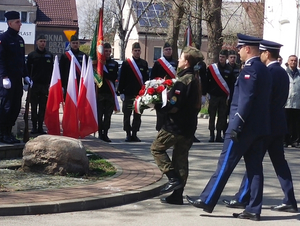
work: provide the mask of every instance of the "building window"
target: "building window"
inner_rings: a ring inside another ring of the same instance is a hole
[[[5,21],[5,15],[4,17],[5,11],[1,10],[0,11],[0,21],[3,22]]]
[[[21,12],[21,19],[20,17],[21,21],[22,22],[27,23],[27,12]]]
[[[154,62],[159,59],[162,55],[162,47],[154,47]]]

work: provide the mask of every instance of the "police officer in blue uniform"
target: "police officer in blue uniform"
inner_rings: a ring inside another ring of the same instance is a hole
[[[22,78],[24,78],[25,82],[32,84],[31,80],[27,75],[27,71],[25,65],[25,46],[23,38],[17,34],[18,33],[22,24],[20,18],[19,12],[13,11],[9,11],[4,14],[7,20],[8,27],[7,31],[0,35],[0,141],[7,144],[20,143],[20,142],[11,132],[12,129],[19,114],[21,107],[21,101],[23,93],[23,89]]]
[[[281,205],[271,207],[271,210],[289,212],[298,212],[297,203],[295,198],[291,172],[285,157],[283,143],[284,137],[287,132],[287,125],[284,107],[289,93],[289,79],[286,71],[282,68],[277,60],[279,56],[279,52],[282,45],[271,41],[263,40],[260,45],[261,54],[260,58],[263,63],[266,64],[272,76],[272,86],[271,109],[270,108],[271,116],[271,134],[265,142],[266,147],[265,152],[268,151],[271,160],[281,186],[285,196]],[[247,177],[246,173],[241,184],[239,191],[235,194],[235,198],[231,200],[223,200],[227,207],[236,208],[244,208],[247,203],[249,203],[249,189]]]
[[[234,214],[234,217],[243,219],[260,220],[260,216],[262,204],[263,186],[263,177],[262,162],[264,150],[264,138],[270,134],[270,115],[269,110],[271,90],[272,78],[267,68],[261,61],[259,57],[259,44],[262,39],[241,34],[238,34],[238,46],[241,60],[245,62],[245,66],[241,72],[235,85],[233,97],[231,105],[229,123],[225,136],[223,148],[219,158],[217,168],[203,191],[197,199],[186,196],[189,203],[198,208],[202,208],[205,211],[211,213],[216,205],[221,194],[232,172],[243,155],[245,162],[250,190],[250,200],[244,211],[239,214]]]

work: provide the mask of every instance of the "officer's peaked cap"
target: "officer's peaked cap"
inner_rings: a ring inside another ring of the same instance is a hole
[[[9,11],[4,14],[4,16],[8,19],[6,20],[20,19],[20,15],[19,12],[13,11]]]
[[[238,48],[245,45],[250,46],[259,46],[259,45],[262,40],[262,39],[257,37],[251,36],[246,35],[238,33],[237,36],[238,37],[238,41],[237,48]]]
[[[263,40],[260,42],[259,49],[263,51],[268,50],[280,50],[280,48],[284,45],[282,45],[278,43],[266,40]]]

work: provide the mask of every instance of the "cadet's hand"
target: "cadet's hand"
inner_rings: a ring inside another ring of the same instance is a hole
[[[3,87],[6,89],[10,89],[11,87],[11,82],[9,78],[4,78],[3,81]]]
[[[231,139],[235,142],[239,142],[238,138],[239,134],[239,132],[235,130],[232,130],[230,135]]]
[[[203,106],[206,102],[206,96],[203,96],[202,94],[202,104]]]
[[[125,100],[125,95],[124,94],[120,94],[120,98],[122,102],[123,101]]]
[[[30,85],[30,87],[31,89],[33,85],[33,81],[27,76],[26,75],[25,79],[24,79],[26,83]]]

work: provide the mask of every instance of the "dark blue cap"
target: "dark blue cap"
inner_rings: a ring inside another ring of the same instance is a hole
[[[262,40],[260,43],[259,49],[263,51],[268,50],[280,50],[280,48],[284,45],[282,45],[278,43],[266,40]]]
[[[251,36],[246,35],[238,33],[237,36],[238,37],[238,41],[237,48],[238,48],[245,45],[250,46],[259,46],[259,45],[262,40],[262,39],[257,37]]]
[[[4,14],[4,15],[7,19],[8,20],[16,19],[20,19],[20,16],[19,12],[13,11],[9,11]]]

